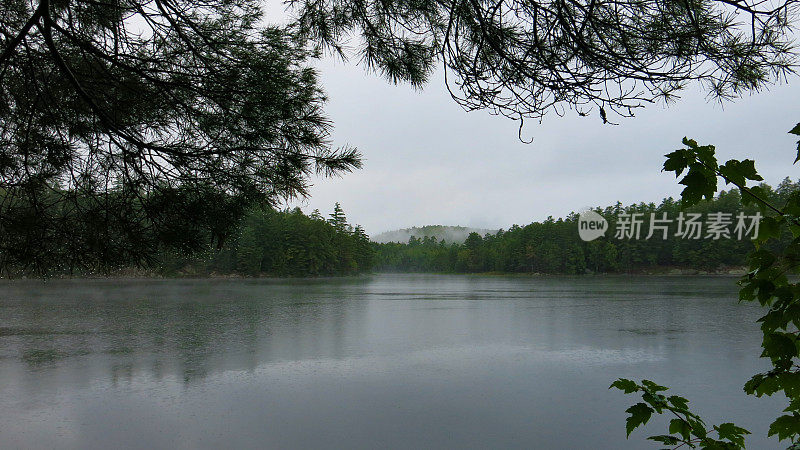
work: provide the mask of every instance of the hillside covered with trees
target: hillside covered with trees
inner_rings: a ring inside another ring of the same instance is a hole
[[[508,229],[482,236],[473,232],[462,245],[445,243],[433,238],[412,238],[406,243],[373,243],[376,255],[375,270],[391,272],[418,272],[475,273],[484,272],[565,274],[634,272],[676,268],[710,271],[746,265],[746,255],[754,248],[750,238],[693,239],[677,236],[674,223],[665,240],[660,232],[648,240],[647,220],[652,212],[658,217],[678,218],[679,214],[700,213],[703,217],[716,212],[729,213],[734,217],[740,212],[750,215],[757,214],[754,206],[742,208],[741,195],[738,190],[721,191],[718,197],[683,210],[679,201],[667,197],[658,204],[646,203],[624,206],[620,203],[595,210],[609,221],[609,230],[604,237],[588,242],[581,240],[578,233],[578,214],[572,213],[565,218],[552,218],[522,226],[515,225]],[[645,220],[640,239],[617,239],[614,234],[617,216],[640,213]],[[768,199],[775,204],[784,204],[790,193],[800,190],[800,183],[787,178],[775,189],[765,184],[760,185]]]

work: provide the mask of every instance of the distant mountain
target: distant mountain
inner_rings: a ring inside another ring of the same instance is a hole
[[[406,243],[412,235],[417,238],[430,237],[435,237],[439,241],[443,240],[449,243],[463,243],[471,232],[476,232],[482,236],[487,233],[494,234],[499,230],[482,229],[457,226],[429,225],[428,226],[408,228],[384,232],[371,237],[372,241],[380,243],[395,242]]]

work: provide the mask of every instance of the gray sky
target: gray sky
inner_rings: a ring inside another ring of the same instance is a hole
[[[518,123],[483,111],[467,113],[451,100],[438,73],[422,92],[405,85],[396,86],[354,64],[327,59],[319,63],[322,83],[330,99],[325,110],[334,123],[333,145],[349,144],[359,148],[365,156],[364,168],[341,178],[315,179],[309,200],[293,203],[308,213],[315,208],[328,215],[335,201],[340,201],[351,223],[362,224],[370,235],[393,229],[435,224],[498,228],[541,220],[549,215],[560,217],[588,206],[606,206],[614,203],[657,202],[666,196],[677,196],[681,190],[673,175],[660,172],[664,154],[679,147],[682,136],[692,137],[702,144],[713,143],[721,160],[749,157],[756,160],[758,170],[773,186],[786,176],[800,178],[800,166],[793,166],[796,138],[786,132],[800,121],[800,80],[796,77],[784,84],[725,105],[707,101],[699,88],[685,92],[683,98],[668,106],[655,105],[638,111],[635,119],[610,118],[620,126],[603,125],[596,115],[588,117],[548,115],[541,124],[528,122],[522,136],[535,139],[531,145],[519,142],[517,134]]]

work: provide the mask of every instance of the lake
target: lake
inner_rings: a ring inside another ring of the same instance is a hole
[[[769,366],[759,357],[758,305],[737,303],[735,277],[516,277],[444,275],[377,275],[360,278],[297,280],[238,279],[2,281],[0,290],[0,448],[517,448],[658,448],[645,437],[666,432],[665,421],[657,421],[625,438],[625,409],[639,398],[606,388],[618,377],[651,379],[690,399],[690,405],[711,424],[729,420],[754,432],[747,440],[749,448],[777,448],[778,440],[766,439],[767,426],[785,405],[779,399],[746,397],[741,388],[751,375]]]

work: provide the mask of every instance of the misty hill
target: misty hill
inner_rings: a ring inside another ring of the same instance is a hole
[[[495,234],[498,230],[482,229],[457,226],[429,225],[428,226],[408,228],[384,232],[371,237],[372,241],[380,243],[394,242],[407,243],[411,235],[418,238],[429,237],[434,237],[439,241],[443,240],[449,243],[455,243],[462,244],[470,233],[475,232],[483,236],[487,233]]]

